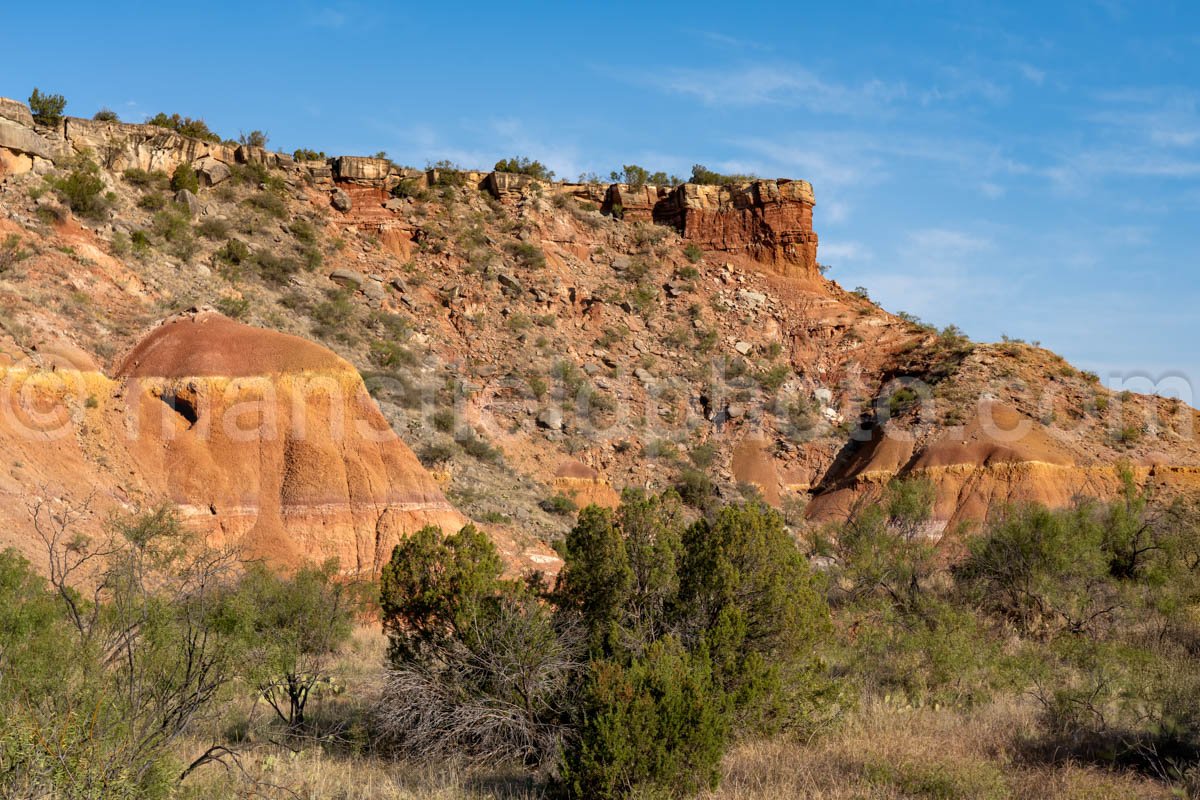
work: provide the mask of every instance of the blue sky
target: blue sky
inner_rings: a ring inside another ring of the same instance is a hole
[[[216,0],[205,4],[78,3],[14,4],[5,10],[6,42],[0,53],[0,94],[25,99],[33,85],[68,96],[68,113],[86,116],[107,105],[132,122],[161,110],[203,117],[223,136],[261,127],[282,151],[304,146],[341,154],[386,151],[397,161],[418,166],[442,158],[487,168],[499,157],[520,154],[543,160],[562,175],[605,173],[627,162],[686,175],[695,162],[715,169],[810,179],[816,188],[820,259],[847,289],[863,284],[887,309],[908,311],[939,325],[955,323],[980,340],[1006,335],[1039,341],[1114,384],[1177,393],[1169,374],[1183,374],[1200,388],[1200,357],[1196,345],[1200,192],[1200,9],[1185,3],[915,3],[811,4],[689,3],[232,3]]]

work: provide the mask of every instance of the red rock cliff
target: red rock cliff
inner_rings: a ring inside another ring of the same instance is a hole
[[[773,266],[778,273],[791,277],[814,278],[819,275],[816,258],[818,238],[813,229],[814,192],[808,181],[779,179],[754,181],[747,184],[724,186],[685,184],[677,187],[654,207],[654,221],[675,227],[684,238],[705,249],[746,255]]]

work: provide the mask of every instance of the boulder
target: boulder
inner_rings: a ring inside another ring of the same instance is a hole
[[[211,156],[205,156],[197,161],[193,166],[202,187],[213,187],[231,177],[231,171],[227,165]]]
[[[367,280],[363,274],[353,270],[339,268],[330,273],[329,278],[339,284],[345,287],[350,287],[356,289],[361,289]]]
[[[185,208],[188,212],[189,216],[195,217],[201,213],[201,205],[196,195],[187,189],[181,189],[175,195],[174,199],[177,204]]]
[[[373,279],[367,281],[362,288],[364,295],[369,299],[377,303],[382,301],[386,295],[386,291],[382,282]]]
[[[540,412],[537,417],[537,423],[540,428],[556,431],[561,431],[563,427],[563,415],[559,409],[552,407],[548,407]]]
[[[337,210],[343,213],[349,212],[352,207],[352,202],[350,196],[343,190],[339,188],[332,191],[331,198],[331,205]]]
[[[32,128],[34,123],[30,109],[27,105],[16,100],[0,97],[0,119],[5,119],[15,123],[23,127]]]
[[[0,117],[0,147],[16,153],[21,153],[45,159],[53,158],[54,150],[53,146],[33,129],[6,118]]]
[[[497,275],[497,280],[500,284],[506,293],[519,294],[523,292],[523,285],[511,274],[502,272]]]

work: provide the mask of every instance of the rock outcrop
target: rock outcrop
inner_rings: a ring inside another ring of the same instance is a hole
[[[706,250],[751,257],[783,276],[810,279],[817,277],[817,234],[812,230],[813,190],[807,181],[779,179],[720,186],[685,184],[673,188],[651,185],[549,184],[527,176],[500,172],[455,171],[433,168],[424,171],[399,167],[386,158],[339,156],[324,161],[295,163],[290,156],[255,147],[194,139],[162,127],[66,117],[59,133],[35,129],[28,107],[16,101],[0,98],[0,176],[31,170],[38,160],[48,160],[87,150],[110,171],[134,168],[172,172],[180,163],[192,165],[207,188],[228,178],[231,164],[255,164],[297,172],[311,182],[344,192],[333,196],[357,200],[351,187],[381,192],[379,203],[369,202],[366,208],[383,210],[387,194],[403,183],[413,192],[448,183],[479,187],[509,205],[546,192],[570,194],[583,204],[597,203],[598,210],[626,221],[663,224],[673,227],[687,240]],[[380,235],[389,227],[390,213],[368,221]]]
[[[653,221],[675,227],[685,239],[706,250],[748,255],[758,261],[772,265],[778,273],[786,276],[810,279],[820,276],[817,265],[817,236],[813,229],[814,192],[807,180],[756,180],[747,184],[719,186],[686,184],[677,187],[653,207]]]
[[[557,492],[572,499],[579,508],[592,504],[608,508],[616,508],[620,502],[620,496],[606,479],[596,470],[574,459],[570,459],[563,462],[556,471],[552,486]]]

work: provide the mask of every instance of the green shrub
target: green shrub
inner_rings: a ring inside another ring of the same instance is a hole
[[[789,365],[785,364],[777,364],[762,371],[757,375],[757,379],[762,388],[767,391],[772,392],[778,390],[786,381],[791,373],[791,369]]]
[[[112,122],[120,122],[119,117],[117,113],[106,107],[104,107],[97,111],[93,116],[93,121]]]
[[[134,254],[140,257],[146,255],[151,249],[152,245],[148,232],[141,230],[135,230],[130,235],[130,245]]]
[[[171,177],[171,188],[176,191],[186,190],[196,194],[199,190],[199,180],[196,172],[189,164],[181,163],[175,169]]]
[[[168,202],[166,196],[158,192],[148,192],[138,199],[137,206],[143,210],[154,211],[159,211],[165,208]]]
[[[66,104],[65,98],[60,94],[44,94],[35,87],[29,98],[29,105],[34,121],[38,124],[50,127],[56,126],[61,122]]]
[[[165,128],[176,131],[181,135],[215,143],[219,143],[222,139],[217,134],[211,131],[203,119],[186,117],[177,114],[167,115],[161,112],[146,121],[146,124]]]
[[[370,356],[373,363],[380,367],[391,369],[416,366],[419,362],[418,357],[407,347],[401,343],[392,341],[381,341],[377,340],[370,343]]]
[[[230,226],[227,220],[213,216],[207,216],[202,219],[196,227],[197,232],[205,238],[215,240],[226,239],[230,231]]]
[[[685,504],[703,510],[708,508],[713,502],[715,498],[715,487],[709,475],[702,469],[684,468],[680,473],[675,485],[676,490]]]
[[[570,704],[569,680],[577,668],[569,641],[558,637],[547,608],[523,583],[502,579],[502,563],[490,539],[470,525],[447,537],[436,528],[426,527],[396,546],[379,579],[383,627],[388,634],[390,667],[376,718],[389,744],[408,756],[466,758],[487,763],[505,759],[538,766],[553,763],[568,732],[562,723]]]
[[[260,130],[253,130],[248,134],[240,133],[238,138],[239,144],[250,147],[264,149],[267,145],[270,137],[264,132]]]
[[[308,220],[298,218],[288,225],[288,231],[300,242],[304,244],[312,244],[316,242],[318,233],[317,228]]]
[[[259,276],[270,283],[281,284],[285,283],[289,278],[302,270],[302,264],[292,257],[278,255],[266,249],[257,249],[254,254],[254,259]]]
[[[0,274],[4,274],[10,270],[18,263],[32,254],[23,247],[21,235],[12,233],[5,236],[0,242]]]
[[[651,643],[645,654],[626,666],[609,662],[593,662],[583,694],[580,712],[583,722],[578,743],[567,752],[563,767],[563,784],[569,797],[610,799],[636,796],[681,796],[716,787],[720,776],[720,763],[730,735],[728,702],[714,682],[713,667],[706,652],[691,653],[672,635]]]
[[[253,258],[249,247],[239,239],[229,239],[223,246],[214,253],[214,258],[219,262],[235,267],[252,262]]]
[[[249,299],[244,297],[223,296],[217,299],[214,305],[224,315],[233,319],[244,319],[248,313],[250,304]]]
[[[545,266],[545,256],[542,250],[534,243],[519,241],[510,244],[507,249],[521,265],[531,269],[540,269]]]
[[[247,198],[244,202],[251,207],[261,210],[274,217],[282,219],[288,215],[287,203],[280,195],[272,191],[267,190],[256,193]]]
[[[614,183],[623,183],[635,189],[641,188],[649,182],[650,174],[647,170],[635,164],[624,165],[620,171],[614,171],[610,173],[610,180]],[[614,208],[614,215],[617,213]]]
[[[755,175],[728,174],[722,174],[708,169],[702,165],[693,165],[689,182],[698,184],[721,185],[746,183],[757,179]]]
[[[431,418],[432,423],[435,429],[444,433],[449,433],[453,431],[457,418],[454,409],[440,409],[433,414]]]
[[[560,493],[544,499],[539,502],[539,506],[548,513],[564,516],[569,516],[575,513],[578,509],[577,503],[569,497]]]
[[[446,442],[435,442],[426,445],[418,451],[418,458],[425,468],[432,468],[451,461],[458,451],[452,443]]]
[[[0,713],[6,721],[0,736],[0,794],[7,796],[129,799],[168,797],[183,766],[176,762],[176,745],[233,681],[241,664],[230,576],[231,559],[191,544],[174,512],[165,507],[136,516],[116,518],[102,541],[88,541],[75,526],[80,518],[69,511],[52,517],[40,506],[33,511],[40,530],[56,532],[48,540],[48,556],[63,568],[52,570],[50,583],[36,577],[11,551],[0,558]],[[85,584],[77,566],[95,558],[103,551],[103,568]]]
[[[316,151],[305,148],[301,148],[293,151],[293,158],[297,161],[325,161],[327,157],[324,151]]]
[[[689,243],[684,249],[684,254],[688,261],[694,264],[700,261],[704,257],[703,249],[694,243]]]
[[[260,562],[250,564],[238,587],[239,606],[244,616],[239,622],[246,636],[243,646],[246,656],[247,678],[278,717],[290,730],[304,725],[308,703],[322,692],[332,692],[337,688],[331,671],[332,657],[351,637],[357,604],[353,584],[339,577],[337,562],[334,558],[320,567],[304,567],[284,577]]]
[[[496,448],[488,441],[469,428],[465,428],[457,440],[460,447],[470,456],[484,462],[496,462],[500,460],[502,455],[500,450]]]
[[[553,171],[548,169],[541,162],[518,156],[507,159],[500,159],[494,166],[494,171],[525,175],[543,181],[553,181],[555,176]]]
[[[171,181],[170,177],[160,170],[147,171],[140,168],[128,168],[123,173],[123,179],[129,184],[138,188],[164,190],[170,187]]]
[[[97,220],[105,217],[111,208],[116,198],[112,192],[104,192],[104,182],[101,176],[99,166],[88,157],[86,153],[81,153],[72,159],[68,172],[64,175],[49,180],[51,186],[72,211],[82,216]]]

